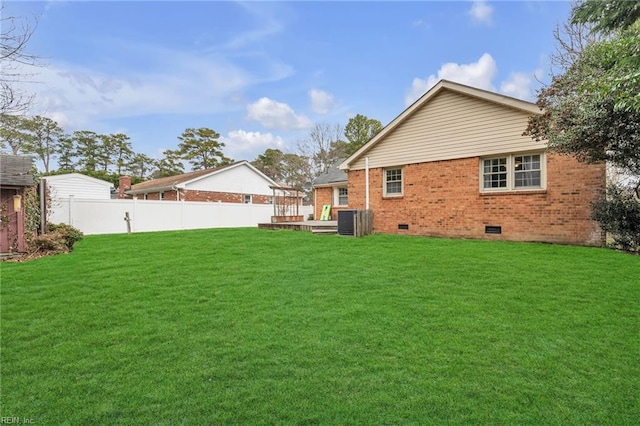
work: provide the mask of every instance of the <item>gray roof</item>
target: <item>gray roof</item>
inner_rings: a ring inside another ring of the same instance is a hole
[[[328,171],[318,176],[313,182],[313,186],[327,185],[331,185],[331,184],[347,182],[347,173],[343,170],[339,169],[339,165],[345,160],[341,159],[334,164]]]
[[[0,186],[34,186],[34,179],[32,173],[32,167],[33,163],[31,157],[24,156],[4,155],[0,155]]]

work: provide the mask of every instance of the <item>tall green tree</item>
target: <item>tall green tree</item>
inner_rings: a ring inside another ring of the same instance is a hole
[[[76,164],[80,171],[96,171],[106,162],[105,157],[106,155],[103,148],[103,144],[100,135],[92,131],[84,130],[74,131],[71,137],[75,145],[75,151],[78,159]]]
[[[601,61],[600,74],[595,78],[584,82],[583,87],[595,96],[605,99],[613,99],[615,110],[631,110],[640,111],[640,2],[636,1],[608,0],[587,0],[578,4],[572,11],[572,22],[593,24],[593,31],[600,32],[608,36],[594,45],[588,53],[593,56],[593,61]]]
[[[155,161],[155,169],[150,177],[154,179],[171,176],[178,175],[184,173],[184,165],[181,160],[179,155],[176,151],[172,150],[164,150],[163,153],[164,157],[162,159]]]
[[[133,156],[134,152],[131,146],[130,138],[126,134],[120,133],[99,136],[102,142],[101,156],[102,168],[106,171],[112,164],[115,168],[115,172],[118,176],[122,175],[123,171]]]
[[[609,35],[586,46],[564,73],[554,76],[550,85],[539,91],[537,103],[545,113],[530,118],[526,133],[538,140],[547,140],[550,150],[576,156],[579,160],[587,162],[606,162],[620,171],[627,177],[625,185],[616,184],[608,189],[609,198],[604,197],[593,206],[593,216],[600,224],[603,229],[618,234],[613,237],[622,247],[629,248],[629,242],[640,242],[640,229],[631,218],[636,217],[640,200],[640,27],[637,16],[629,20],[628,16],[634,16],[635,7],[621,1],[595,2],[589,0],[578,5],[572,10],[574,22],[592,24]]]
[[[304,190],[306,182],[311,182],[314,177],[311,172],[311,168],[308,159],[298,154],[292,153],[284,153],[283,158],[281,172],[282,176],[281,180],[287,185],[300,190]]]
[[[282,182],[284,177],[283,172],[284,154],[281,150],[277,149],[268,148],[254,160],[250,163],[259,170],[272,179],[277,182]]]
[[[187,128],[178,138],[180,141],[177,151],[183,159],[189,161],[192,166],[193,170],[198,170],[212,168],[230,164],[234,161],[225,156],[222,150],[226,145],[219,141],[220,135],[212,129],[202,127],[200,128]]]
[[[26,149],[28,152],[36,154],[43,164],[44,172],[49,174],[51,159],[55,156],[59,149],[60,145],[60,140],[64,137],[63,129],[59,126],[57,122],[47,117],[41,116],[36,116],[25,120],[25,129],[31,136],[27,144]]]
[[[356,116],[350,118],[344,130],[344,134],[348,142],[346,146],[345,153],[348,157],[354,153],[378,133],[382,130],[383,127],[381,122],[375,119],[372,119],[358,113]]]
[[[4,150],[9,149],[12,155],[18,155],[21,153],[28,153],[31,136],[27,130],[27,118],[18,115],[6,114],[0,114],[0,146],[4,152]]]
[[[144,154],[138,153],[133,156],[128,166],[128,170],[131,174],[133,179],[135,176],[135,178],[143,180],[147,178],[149,173],[153,170],[155,164],[154,159]]]
[[[67,172],[74,171],[76,166],[76,155],[75,142],[72,136],[68,135],[64,135],[59,138],[57,150],[58,158],[58,171]]]

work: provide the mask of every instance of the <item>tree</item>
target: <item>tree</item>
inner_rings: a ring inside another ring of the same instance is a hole
[[[224,143],[219,141],[220,135],[212,129],[202,127],[197,129],[193,128],[188,128],[177,138],[181,141],[177,151],[183,159],[187,160],[191,163],[193,170],[198,170],[211,168],[231,164],[233,160],[225,156],[221,149],[225,147]]]
[[[29,108],[34,96],[16,86],[25,78],[23,65],[32,66],[36,64],[38,58],[25,52],[26,46],[34,31],[35,27],[29,20],[4,15],[4,3],[0,3],[0,114],[18,114],[23,113]]]
[[[603,62],[600,74],[597,79],[585,82],[584,87],[589,90],[597,96],[614,99],[614,109],[621,110],[633,109],[640,112],[640,3],[636,1],[611,0],[607,1],[597,0],[586,0],[576,6],[572,11],[572,22],[593,24],[593,31],[605,34],[607,38],[594,45],[591,53]]]
[[[572,23],[587,23],[594,24],[593,31],[609,34],[618,30],[624,30],[634,25],[640,18],[640,3],[636,1],[618,0],[586,0],[576,5],[572,10]]]
[[[259,170],[272,179],[277,182],[283,181],[283,174],[284,154],[281,150],[277,149],[268,148],[254,160],[250,163]]]
[[[19,155],[20,152],[27,153],[30,137],[26,129],[26,120],[24,117],[10,114],[0,114],[0,143],[2,143],[3,150],[8,147],[13,155]]]
[[[49,118],[41,116],[36,116],[25,120],[25,129],[29,132],[31,136],[25,148],[28,152],[36,154],[43,164],[45,174],[50,172],[50,159],[60,150],[60,142],[64,135],[63,130],[55,121]]]
[[[153,169],[154,165],[154,160],[150,157],[144,154],[135,154],[132,158],[131,162],[129,163],[128,168],[132,175],[132,178],[146,179],[149,172]]]
[[[184,165],[180,160],[180,156],[176,151],[172,150],[164,150],[163,152],[164,158],[161,159],[155,162],[156,170],[152,173],[151,178],[155,179],[165,177],[177,175],[184,173]]]
[[[282,181],[288,186],[301,190],[305,190],[305,184],[312,181],[314,177],[311,172],[310,165],[308,159],[303,156],[293,153],[285,153],[283,156],[281,174],[282,172]]]
[[[76,156],[78,157],[77,165],[81,171],[94,171],[98,170],[98,166],[105,164],[105,153],[103,149],[103,145],[101,140],[101,136],[94,132],[85,130],[75,131],[71,137],[74,143]]]
[[[345,136],[348,142],[346,146],[345,153],[348,157],[354,153],[378,133],[382,130],[383,127],[380,121],[372,119],[358,113],[356,116],[350,118],[344,130]]]
[[[340,124],[331,125],[327,123],[319,123],[312,128],[307,139],[298,143],[297,147],[300,155],[308,159],[312,173],[314,177],[327,171],[335,162],[341,158],[341,152],[335,149],[339,144],[343,136],[343,128]]]
[[[614,187],[608,190],[610,198],[604,198],[594,205],[593,216],[604,230],[621,229],[628,234],[615,237],[619,242],[632,240],[633,227],[622,228],[610,226],[612,220],[618,223],[629,223],[623,218],[631,216],[636,208],[633,203],[639,203],[640,173],[640,70],[640,23],[630,24],[622,15],[633,15],[634,9],[624,2],[595,2],[589,0],[574,7],[573,14],[574,23],[592,23],[606,33],[607,37],[587,45],[574,59],[563,74],[554,76],[550,85],[539,90],[537,104],[544,110],[543,114],[531,117],[525,133],[538,140],[547,140],[549,148],[554,151],[575,156],[582,162],[606,162],[622,171],[624,175],[636,177],[629,180],[636,187],[630,191],[632,203],[627,203],[629,197]],[[582,14],[581,10],[598,10],[598,17]],[[592,9],[580,9],[588,3]],[[626,211],[619,206],[633,206]]]
[[[58,156],[58,170],[67,172],[75,170],[76,160],[76,152],[74,139],[69,135],[63,135],[59,140],[57,152]]]
[[[100,138],[102,142],[101,156],[103,170],[107,171],[108,167],[111,165],[115,165],[115,171],[118,176],[122,175],[123,170],[134,155],[128,136],[119,132],[118,134],[100,135]]]

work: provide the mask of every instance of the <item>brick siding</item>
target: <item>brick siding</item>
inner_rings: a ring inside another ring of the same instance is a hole
[[[604,244],[604,234],[590,216],[590,204],[605,192],[605,164],[582,164],[572,157],[552,154],[547,154],[547,190],[531,191],[524,193],[479,193],[479,157],[407,165],[403,167],[403,196],[396,198],[384,198],[382,192],[383,168],[370,169],[370,206],[374,213],[374,232],[432,236],[519,241],[534,241],[597,246]],[[351,208],[365,208],[365,182],[364,169],[348,172],[349,204]],[[501,226],[502,234],[485,234],[485,226]],[[408,230],[398,230],[398,224],[409,224]]]
[[[337,220],[337,211],[350,208],[349,206],[351,203],[351,191],[349,188],[348,198],[349,196],[349,205],[345,206],[334,206],[333,201],[334,187],[322,187],[314,189],[315,196],[314,211],[314,219],[319,220],[321,216],[322,212],[323,205],[329,204],[332,206],[331,211],[331,220]]]
[[[220,192],[185,190],[180,190],[180,200],[185,201],[214,202],[237,203],[243,203],[245,194]],[[271,196],[258,194],[252,194],[252,204],[270,204]],[[175,190],[163,191],[163,200],[176,201],[177,199],[176,192]],[[159,192],[151,192],[146,194],[147,196],[147,200],[159,200]],[[145,195],[139,194],[137,199],[143,199]]]

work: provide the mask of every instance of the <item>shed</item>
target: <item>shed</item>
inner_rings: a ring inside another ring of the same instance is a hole
[[[68,174],[54,175],[41,178],[42,180],[46,180],[46,184],[51,198],[55,200],[62,199],[67,199],[71,196],[76,198],[91,199],[110,199],[112,190],[114,185],[110,182],[88,176],[78,173],[70,173]]]
[[[34,184],[32,172],[33,163],[31,158],[24,156],[0,155],[0,254],[20,252],[26,252],[25,225],[25,210],[24,205],[25,191]]]

